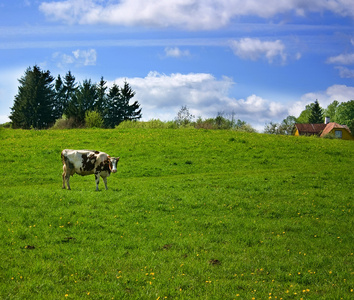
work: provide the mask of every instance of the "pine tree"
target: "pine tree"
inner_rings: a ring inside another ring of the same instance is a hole
[[[72,98],[68,105],[66,112],[68,118],[73,117],[76,121],[77,125],[83,125],[85,120],[85,116],[86,112],[95,110],[95,103],[97,99],[97,94],[96,85],[91,83],[91,79],[87,80],[84,80],[82,84],[77,89],[75,94]]]
[[[130,105],[129,103],[131,99],[135,96],[135,93],[131,88],[130,86],[125,80],[123,88],[121,88],[120,93],[121,91],[122,105],[123,103],[124,120],[137,120],[141,118],[142,117],[140,105],[137,101]]]
[[[135,93],[127,82],[124,82],[123,88],[119,88],[119,86],[115,84],[111,87],[108,94],[107,105],[107,112],[105,115],[105,123],[108,128],[113,128],[117,125],[126,120],[137,120],[142,117],[140,105],[137,101],[130,105],[130,100],[134,97]]]
[[[75,83],[75,78],[71,73],[69,70],[65,76],[63,86],[64,97],[63,102],[63,113],[67,115],[68,115],[68,111],[69,103],[73,101],[78,88],[77,85],[76,81]]]
[[[105,110],[107,103],[107,97],[106,92],[107,88],[106,83],[108,82],[104,80],[103,76],[102,75],[100,82],[96,85],[97,95],[97,100],[95,104],[95,110],[101,113],[102,116],[103,114],[103,113]]]
[[[105,122],[105,126],[109,128],[113,128],[124,120],[121,107],[121,97],[119,85],[113,84],[113,86],[109,89],[107,103],[107,110],[104,116]]]
[[[20,85],[18,89],[18,93],[15,97],[14,105],[11,109],[10,119],[12,120],[13,128],[22,128],[26,129],[33,128],[42,129],[47,128],[56,121],[53,114],[54,98],[55,96],[52,83],[54,79],[51,75],[49,71],[42,71],[38,66],[34,66],[33,69],[29,68],[25,71],[25,75],[19,79]]]
[[[317,99],[314,103],[314,104],[311,109],[311,113],[309,119],[309,123],[312,124],[316,124],[323,123],[323,111],[318,102],[318,100]]]
[[[65,88],[62,80],[60,75],[59,74],[55,82],[55,98],[53,110],[53,115],[55,119],[60,119],[63,115],[65,107],[66,98],[65,93]]]

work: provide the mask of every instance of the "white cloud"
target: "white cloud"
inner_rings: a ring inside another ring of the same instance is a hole
[[[53,53],[52,57],[54,61],[56,61],[57,66],[61,68],[64,68],[71,64],[74,64],[78,66],[85,66],[96,65],[97,55],[96,51],[95,49],[83,50],[78,49],[74,51],[73,51],[69,54],[58,52]]]
[[[329,87],[324,91],[320,91],[308,93],[302,96],[300,101],[297,101],[289,105],[289,115],[292,115],[298,117],[300,113],[304,110],[306,105],[312,103],[317,99],[321,106],[321,107],[325,108],[336,99],[339,102],[346,102],[354,99],[354,87],[349,86],[345,85],[333,85]]]
[[[17,67],[9,69],[8,68],[0,69],[0,113],[1,111],[0,120],[0,124],[3,123],[11,121],[8,117],[11,111],[9,107],[12,107],[15,96],[18,92],[18,81],[24,74],[24,70],[26,70],[26,67]]]
[[[354,53],[349,53],[351,54],[341,54],[337,56],[335,56],[328,58],[327,63],[335,64],[348,65],[354,64]]]
[[[345,67],[340,66],[336,66],[338,67],[334,67],[339,70],[339,73],[341,78],[354,78],[354,69],[350,69]]]
[[[76,60],[83,63],[84,66],[93,65],[95,65],[96,64],[97,54],[95,49],[83,50],[79,50],[78,48],[78,50],[71,52],[73,53]]]
[[[285,13],[294,13],[300,16],[303,16],[310,12],[321,13],[325,11],[329,11],[342,16],[354,17],[354,7],[351,0],[333,0],[329,1],[317,0],[308,1],[298,0],[281,1],[277,0],[235,0],[231,1],[227,0],[128,0],[121,1],[115,0],[108,1],[96,0],[61,0],[63,1],[44,2],[39,6],[40,10],[51,20],[57,20],[69,23],[91,24],[104,23],[128,26],[167,27],[178,27],[193,30],[207,30],[219,28],[230,24],[233,19],[240,16],[257,16],[263,18],[270,18],[278,14]]]
[[[166,47],[165,49],[165,53],[166,57],[173,57],[177,58],[185,56],[190,56],[190,52],[187,50],[182,50],[177,47]]]
[[[280,40],[272,41],[262,41],[258,39],[250,38],[245,38],[238,40],[234,40],[230,42],[230,45],[235,54],[236,55],[243,59],[248,59],[256,61],[257,60],[264,56],[268,61],[271,64],[276,58],[280,59],[281,63],[285,63],[287,56],[285,53],[285,45]]]
[[[218,79],[210,74],[204,73],[195,73],[183,74],[177,73],[168,75],[155,72],[150,72],[145,78],[119,78],[114,81],[121,86],[126,79],[136,93],[135,99],[139,101],[143,110],[143,119],[148,120],[153,118],[157,118],[163,120],[173,120],[177,114],[182,105],[187,105],[193,115],[204,118],[216,117],[218,113],[230,114],[235,112],[235,117],[248,122],[258,128],[260,125],[263,129],[265,123],[275,119],[277,120],[285,117],[288,109],[280,103],[264,99],[256,95],[251,95],[245,99],[237,99],[229,95],[231,88],[235,84],[231,78],[225,77]]]
[[[174,119],[182,105],[187,105],[193,115],[204,118],[216,117],[218,113],[223,113],[226,115],[234,113],[235,118],[240,119],[249,123],[255,128],[260,131],[264,130],[264,125],[271,121],[276,122],[280,122],[289,115],[298,117],[307,104],[313,103],[317,99],[322,107],[326,107],[334,100],[341,102],[346,102],[353,99],[354,91],[354,87],[343,85],[333,85],[329,87],[324,91],[308,93],[300,97],[301,101],[290,101],[287,103],[282,103],[283,99],[276,99],[268,100],[258,95],[252,94],[245,98],[237,99],[230,94],[235,82],[229,77],[216,78],[210,74],[206,73],[195,73],[183,74],[177,73],[168,75],[155,72],[150,72],[146,77],[122,78],[117,78],[114,82],[121,86],[125,80],[131,85],[136,94],[135,99],[141,104],[143,115],[143,120],[148,120],[157,118],[165,121]],[[113,81],[108,84],[113,84]]]

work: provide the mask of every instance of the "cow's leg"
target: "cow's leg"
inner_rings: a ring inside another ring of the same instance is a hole
[[[96,188],[96,191],[99,191],[99,186],[98,188],[99,184],[100,174],[99,173],[95,173]]]
[[[68,190],[71,190],[69,182],[70,178],[70,172],[69,175],[67,172],[66,175],[66,181]]]
[[[108,190],[107,183],[107,177],[102,177],[105,185],[105,189]]]
[[[65,189],[66,188],[65,185],[65,181],[66,169],[65,165],[63,165],[63,169],[62,178],[63,183],[62,188]]]
[[[63,175],[62,173],[63,184],[62,188],[65,189],[65,181],[66,181],[68,189],[69,190],[70,190],[70,186],[69,182],[70,176],[70,169],[69,171],[67,167],[64,163],[63,168]]]

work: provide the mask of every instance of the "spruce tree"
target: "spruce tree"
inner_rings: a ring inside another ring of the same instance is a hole
[[[67,115],[68,117],[68,111],[69,103],[70,103],[74,100],[78,87],[77,88],[77,83],[75,82],[75,78],[71,73],[71,71],[68,71],[64,78],[63,89],[64,94],[63,105],[63,113]]]
[[[108,82],[104,80],[103,76],[102,75],[100,82],[96,85],[97,95],[97,99],[95,103],[95,110],[99,112],[102,116],[104,112],[107,105],[107,97],[106,92],[107,88],[106,83]]]
[[[124,119],[125,120],[137,120],[141,118],[142,117],[140,105],[137,101],[130,105],[129,103],[131,99],[135,96],[135,93],[131,88],[130,86],[125,80],[123,88],[121,88],[121,100],[123,105]]]
[[[75,94],[72,98],[68,105],[68,107],[66,111],[67,117],[71,117],[75,119],[76,122],[79,126],[84,124],[86,112],[93,111],[95,110],[95,103],[97,99],[97,94],[96,85],[91,83],[91,79],[87,80],[84,80],[82,84],[78,88]]]
[[[65,93],[65,89],[64,84],[62,80],[60,75],[59,74],[55,82],[55,97],[53,111],[53,115],[55,119],[60,119],[63,115],[65,107],[66,98]]]
[[[124,82],[123,88],[119,88],[115,83],[109,90],[107,102],[107,111],[105,121],[106,126],[112,128],[118,125],[122,122],[126,120],[137,120],[142,117],[140,105],[137,101],[130,105],[130,101],[135,95],[135,93],[127,82]]]
[[[312,105],[310,116],[309,119],[309,123],[312,124],[316,124],[323,123],[323,111],[318,102],[318,100],[317,99],[314,103],[313,107]]]
[[[18,93],[15,97],[14,105],[11,109],[10,119],[12,120],[13,128],[22,128],[27,129],[31,128],[42,129],[47,128],[54,123],[55,119],[53,112],[54,101],[55,96],[52,83],[54,79],[51,75],[49,71],[42,71],[36,64],[33,69],[29,67],[25,72],[25,75],[19,79],[20,85],[18,89]]]
[[[107,103],[107,109],[105,115],[104,113],[105,126],[109,128],[113,128],[124,120],[122,112],[121,101],[120,102],[121,98],[120,90],[119,86],[114,83],[112,87],[109,89]]]

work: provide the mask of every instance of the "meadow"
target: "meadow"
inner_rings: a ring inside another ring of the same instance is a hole
[[[180,129],[122,129],[25,130],[0,129],[1,146],[0,150],[1,198],[0,224],[0,299],[352,299],[354,294],[354,228],[353,224],[354,176],[354,142],[348,141],[236,132],[228,130]],[[62,189],[62,165],[60,154],[63,148],[100,150],[119,157],[118,172],[109,176],[107,192],[101,179],[99,192],[95,191],[94,176],[73,176],[70,180],[72,191]]]

